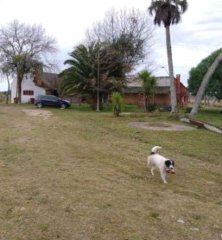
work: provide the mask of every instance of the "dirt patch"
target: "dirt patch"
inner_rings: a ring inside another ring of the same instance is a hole
[[[147,129],[152,130],[161,131],[159,130],[168,131],[187,131],[194,130],[194,128],[189,126],[182,125],[169,123],[157,123],[139,122],[133,122],[129,124],[130,127],[139,128]]]
[[[46,119],[52,116],[52,113],[50,111],[38,109],[33,110],[29,109],[24,109],[22,110],[26,115],[31,116],[35,116],[33,117],[39,116],[45,119]]]

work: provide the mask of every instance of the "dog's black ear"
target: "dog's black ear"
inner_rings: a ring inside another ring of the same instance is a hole
[[[172,164],[174,166],[175,165],[173,160],[168,159],[168,160],[165,161],[165,165],[169,168]]]
[[[171,164],[171,160],[166,160],[165,163],[166,167],[168,167],[169,168]]]

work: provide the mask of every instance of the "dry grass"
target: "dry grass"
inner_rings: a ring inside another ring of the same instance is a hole
[[[133,128],[128,127],[130,122],[165,122],[167,118],[162,115],[158,117],[127,117],[113,118],[111,113],[82,112],[73,110],[47,109],[53,114],[49,117],[35,116],[29,116],[23,111],[24,107],[0,108],[0,129],[1,133],[0,144],[0,215],[0,239],[15,240],[50,240],[59,239],[85,240],[98,239],[111,240],[115,239],[122,240],[155,240],[159,239],[170,240],[184,239],[189,240],[219,240],[222,233],[222,159],[221,136],[204,130],[199,130],[180,132],[167,132]],[[163,185],[158,174],[152,178],[146,168],[146,157],[153,145],[159,145],[163,147],[162,153],[173,158],[176,162],[177,174],[168,177],[169,184]]]

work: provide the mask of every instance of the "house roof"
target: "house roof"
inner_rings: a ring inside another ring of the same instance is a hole
[[[127,76],[126,80],[127,82],[127,88],[130,87],[142,87],[142,81],[137,77],[133,75],[129,75],[131,76]],[[170,87],[170,77],[168,76],[158,76],[160,77],[155,77],[156,81],[157,88],[158,87]]]
[[[58,76],[58,74],[46,72],[37,72],[37,74],[35,76],[33,81],[34,81],[37,86],[48,89],[57,89],[58,85],[61,80]]]
[[[59,80],[58,74],[52,73],[44,72],[43,71],[42,76],[43,87],[51,88],[52,89],[57,88]]]
[[[161,77],[156,77],[156,81],[157,87],[170,87],[170,77],[166,76],[159,76]]]
[[[143,91],[142,85],[142,81],[137,77],[133,75],[129,75],[131,76],[127,76],[127,83],[126,88],[123,89],[123,92],[126,93],[142,93]],[[159,77],[155,77],[156,79],[156,86],[155,93],[158,94],[164,94],[169,93],[170,89],[170,77],[168,76],[161,76]]]

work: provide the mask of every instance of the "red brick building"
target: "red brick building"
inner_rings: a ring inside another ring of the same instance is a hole
[[[143,107],[144,105],[144,97],[142,85],[140,80],[134,76],[130,76],[129,78],[128,76],[128,84],[126,88],[124,89],[123,93],[124,103],[129,104],[134,104],[138,106]],[[170,78],[167,76],[163,77],[156,77],[156,86],[155,93],[152,99],[151,98],[151,102],[156,104],[159,106],[163,107],[167,107],[171,105],[170,94]],[[175,83],[177,100],[178,107],[186,107],[188,103],[189,93],[188,94],[188,89],[181,83],[180,79],[180,75],[176,75],[175,79]]]

